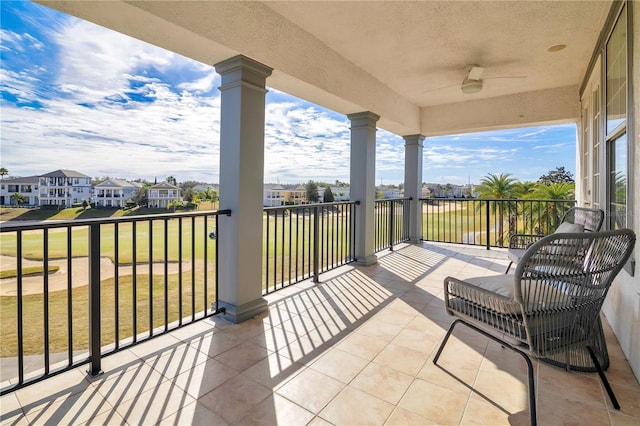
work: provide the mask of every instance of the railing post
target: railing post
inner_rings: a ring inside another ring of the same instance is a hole
[[[395,201],[391,199],[390,204],[390,211],[389,232],[389,239],[390,251],[393,251],[394,242],[395,220]]]
[[[318,284],[319,280],[319,227],[318,206],[314,206],[314,214],[313,245],[313,282]]]
[[[101,306],[100,301],[100,223],[94,223],[89,226],[89,249],[88,253],[89,261],[89,354],[91,361],[91,366],[87,373],[91,376],[97,376],[102,374],[101,363],[101,342],[100,319]]]
[[[490,220],[490,202],[491,201],[487,200],[485,201],[486,205],[486,249],[490,251],[490,228],[489,224]]]

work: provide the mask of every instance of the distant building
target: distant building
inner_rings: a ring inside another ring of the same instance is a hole
[[[285,200],[285,188],[278,184],[264,184],[263,189],[263,207],[270,207],[281,206]]]
[[[22,177],[3,179],[0,188],[0,205],[16,205],[16,202],[10,197],[17,193],[23,196],[27,200],[20,205],[37,206],[39,203],[39,176],[30,176],[28,177]]]
[[[132,199],[138,189],[142,187],[141,183],[133,182],[129,182],[125,180],[117,179],[108,179],[94,186],[94,202],[97,207],[108,207],[121,208],[125,207],[126,202]]]
[[[307,203],[306,190],[305,185],[293,185],[285,187],[284,193],[284,204],[295,205],[299,205]]]
[[[72,170],[63,170],[61,169],[39,176],[39,205],[55,205],[67,207],[72,207],[73,204],[81,203],[85,201],[89,202],[91,195],[91,177]]]
[[[148,201],[147,207],[152,208],[167,208],[172,201],[180,201],[180,188],[167,182],[162,182],[149,187],[147,191]]]

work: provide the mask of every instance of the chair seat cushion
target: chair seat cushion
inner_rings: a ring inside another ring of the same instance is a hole
[[[562,222],[554,232],[555,233],[579,233],[584,231],[584,225],[565,222]]]
[[[524,249],[523,249],[512,248],[508,249],[507,255],[510,261],[517,264],[520,261],[526,250]]]
[[[562,290],[566,288],[566,283],[555,281],[546,283],[541,281],[530,283],[528,289],[522,288],[522,294],[529,294],[546,295],[543,299],[538,296],[537,301],[530,301],[527,307],[528,312],[543,309],[553,309],[568,305],[572,303],[573,298]],[[514,275],[510,274],[500,274],[502,275],[485,276],[475,277],[464,279],[465,282],[479,288],[507,298],[515,302],[515,288]],[[471,300],[471,302],[481,302],[481,300]],[[524,285],[527,285],[525,281]]]

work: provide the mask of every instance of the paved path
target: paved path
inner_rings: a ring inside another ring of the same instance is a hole
[[[49,291],[52,292],[66,289],[68,280],[67,259],[50,260],[49,264],[61,267],[57,272],[49,275]],[[89,268],[88,257],[77,257],[72,259],[72,287],[79,287],[88,285],[88,274]],[[34,294],[39,294],[43,292],[43,275],[23,276],[23,295]],[[17,291],[17,278],[0,279],[0,296],[15,296]],[[102,280],[111,278],[115,276],[115,267],[113,261],[107,257],[102,257],[100,264],[101,276]],[[0,270],[16,269],[17,261],[15,257],[9,256],[0,256]],[[119,276],[132,275],[134,267],[130,264],[118,266]],[[137,263],[137,274],[149,274],[149,263]],[[164,274],[164,262],[153,262],[153,274]],[[178,274],[178,262],[168,262],[168,274]],[[42,266],[42,261],[36,261],[23,259],[23,267],[34,266]],[[191,262],[183,261],[182,271],[189,271],[191,267]]]

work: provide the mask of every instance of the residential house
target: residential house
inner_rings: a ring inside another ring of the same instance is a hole
[[[181,200],[180,193],[180,188],[177,186],[164,181],[148,188],[147,193],[148,200],[147,207],[152,208],[167,208],[172,202]]]
[[[90,202],[91,194],[91,177],[76,171],[61,169],[39,176],[39,205],[56,205],[66,207],[72,207],[73,204],[82,203],[85,201]]]
[[[12,195],[17,193],[23,196],[26,200],[22,205],[34,206],[38,205],[39,199],[39,194],[38,190],[39,180],[39,176],[29,176],[27,177],[20,177],[3,179],[1,184],[0,195],[0,205],[16,205],[15,199],[12,199]]]
[[[94,186],[94,202],[97,207],[108,207],[121,208],[125,207],[126,202],[130,200],[135,194],[138,189],[142,187],[141,183],[133,182],[129,182],[125,180],[117,179],[108,179]]]
[[[279,184],[263,184],[263,207],[273,207],[280,206],[284,203],[285,199],[285,188]]]
[[[285,187],[284,196],[284,203],[291,205],[299,205],[307,203],[306,193],[306,189],[304,185],[289,185]]]

